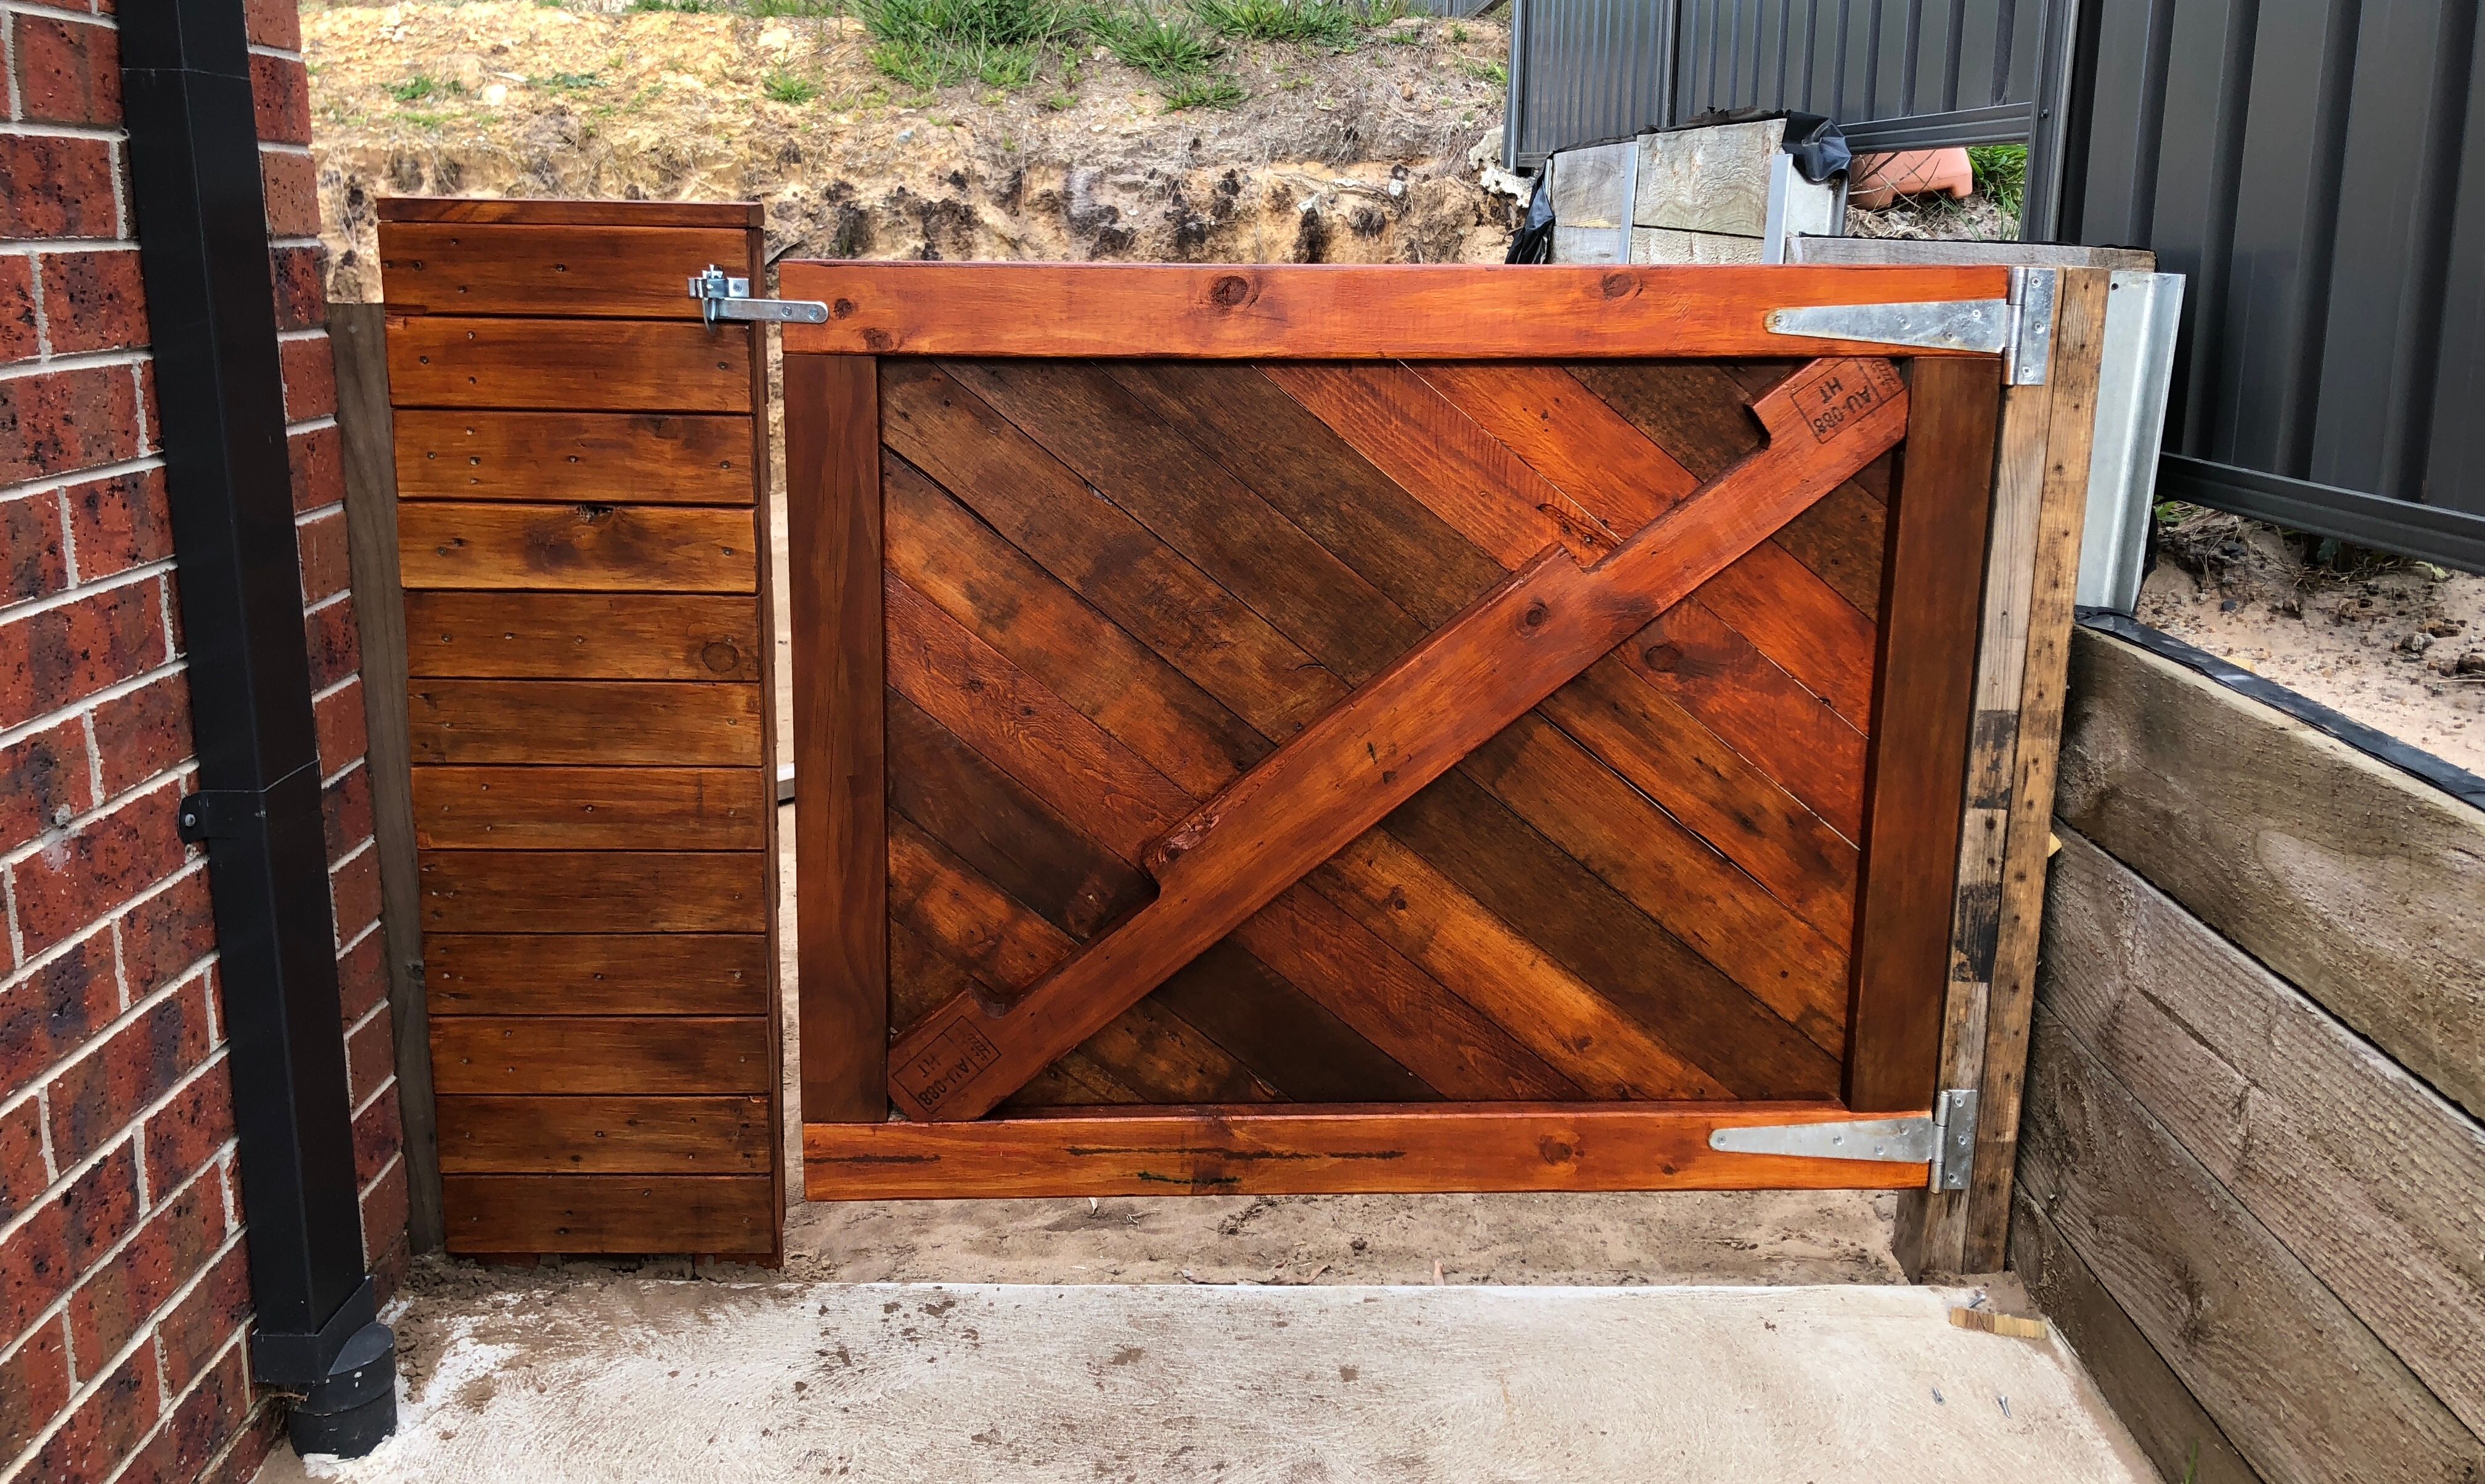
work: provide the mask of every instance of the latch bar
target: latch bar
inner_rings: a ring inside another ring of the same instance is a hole
[[[1723,1127],[1710,1131],[1709,1146],[1717,1151],[1880,1163],[1924,1163],[1929,1167],[1928,1188],[1935,1191],[1967,1190],[1975,1152],[1978,1093],[1974,1088],[1941,1090],[1930,1115]]]
[[[712,327],[725,320],[811,324],[824,324],[829,320],[828,305],[817,301],[782,300],[751,296],[751,280],[728,276],[713,263],[701,274],[689,280],[689,296],[700,303],[703,321]]]
[[[2005,299],[1903,302],[1853,305],[1803,306],[1770,311],[1764,323],[1772,333],[1918,348],[2002,355],[2007,385],[2040,385],[2047,379],[2058,272],[2052,268],[2012,267],[2008,294]]]

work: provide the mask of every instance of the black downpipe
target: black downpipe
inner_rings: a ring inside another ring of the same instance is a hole
[[[360,1456],[395,1430],[393,1336],[376,1321],[374,1280],[365,1268],[309,666],[306,649],[273,291],[242,0],[122,0],[118,9],[131,193],[151,332],[199,770],[198,791],[182,803],[182,836],[206,842],[219,947],[256,1321],[252,1369],[261,1385],[303,1395],[290,1419],[296,1449]]]

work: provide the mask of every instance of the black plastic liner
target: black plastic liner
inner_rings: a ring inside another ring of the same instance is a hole
[[[2384,763],[2415,777],[2472,806],[2485,809],[2485,779],[2350,718],[2280,685],[2110,609],[2083,607],[2076,611],[2081,625],[2134,645],[2203,675],[2250,699],[2272,707]]]

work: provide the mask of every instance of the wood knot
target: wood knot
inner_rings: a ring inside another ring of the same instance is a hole
[[[840,298],[833,301],[831,307],[832,318],[842,319],[848,317],[855,313],[856,307],[850,299]]]
[[[1248,303],[1255,296],[1251,281],[1242,275],[1228,274],[1217,278],[1212,283],[1209,292],[1211,302],[1224,308],[1237,308]]]
[[[1599,286],[1603,297],[1609,300],[1628,297],[1637,291],[1638,282],[1635,275],[1624,272],[1613,272],[1602,276]]]
[[[1571,1144],[1559,1139],[1548,1136],[1540,1140],[1539,1153],[1544,1163],[1551,1166],[1566,1166],[1573,1162],[1576,1151]]]
[[[1651,646],[1644,651],[1643,659],[1651,669],[1663,673],[1673,673],[1679,668],[1682,654],[1678,646],[1670,644],[1656,644]]]
[[[1541,627],[1548,618],[1549,610],[1546,604],[1540,600],[1531,602],[1522,615],[1522,627],[1532,630]]]
[[[893,348],[894,343],[893,338],[885,330],[874,328],[867,328],[862,333],[861,338],[867,348],[876,352],[886,352]]]
[[[704,646],[701,651],[701,662],[714,673],[726,673],[735,670],[739,663],[739,652],[737,646],[726,641],[715,641]]]

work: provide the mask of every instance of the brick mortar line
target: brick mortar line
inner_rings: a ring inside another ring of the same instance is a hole
[[[165,1392],[159,1365],[158,1381],[159,1414],[156,1424],[132,1445],[128,1453],[103,1483],[116,1484],[126,1477],[150,1445],[171,1426],[179,1409],[217,1370],[236,1346],[246,1346],[249,1324],[246,1319],[199,1369],[179,1394],[168,1396]],[[229,1243],[213,1255],[198,1277],[203,1278],[213,1271],[232,1249],[232,1243]],[[150,1326],[161,1323],[161,1313],[150,1321]],[[255,1411],[257,1403],[253,1401],[249,1411]],[[227,1445],[238,1441],[238,1434]],[[250,1392],[245,1391],[245,1399],[250,1400]],[[240,1240],[237,1231],[233,1241]]]
[[[401,1143],[399,1149],[385,1162],[369,1182],[357,1193],[358,1216],[361,1203],[369,1197],[388,1177],[391,1170],[405,1162]],[[367,1227],[363,1235],[367,1249],[370,1246],[369,1233]],[[393,1088],[396,1080],[392,1076],[386,1085]]]
[[[0,124],[0,133],[23,137],[84,139],[117,145],[126,143],[128,135],[125,125],[91,125],[45,123],[17,119],[12,119]]]
[[[340,426],[337,416],[333,413],[287,423],[287,429],[288,435],[330,429]],[[325,331],[321,329],[311,333],[324,335]]]
[[[322,778],[321,786],[323,790],[334,785],[356,768],[365,764],[368,755],[358,755],[334,773]]]
[[[6,728],[0,728],[0,750],[4,750],[38,732],[48,729],[74,716],[86,714],[105,703],[121,699],[171,674],[187,670],[186,655],[176,654],[164,663],[80,699]],[[195,762],[195,753],[186,760]],[[88,591],[104,591],[97,587]]]
[[[333,890],[333,881],[336,874],[366,853],[375,849],[375,837],[366,837],[359,844],[339,858],[328,868]],[[341,946],[337,950],[341,955],[344,950]],[[332,925],[332,938],[335,931]]]
[[[48,489],[64,493],[74,486],[98,481],[150,472],[167,466],[161,453],[95,466],[68,474],[48,476],[44,479],[0,487],[0,501],[40,494]]]
[[[333,684],[314,693],[313,700],[314,705],[339,694],[348,685],[359,683],[361,678],[359,669],[349,673]]]
[[[0,982],[0,989],[14,988],[64,957],[76,947],[96,937],[95,929],[109,931],[129,909],[149,902],[172,889],[187,876],[204,867],[204,857],[187,861],[183,868],[146,889],[112,910],[110,914],[90,924],[90,930],[50,948]],[[0,1102],[0,1113],[11,1111],[35,1093],[43,1078]],[[220,956],[213,948],[207,954],[181,970],[183,976]]]
[[[0,257],[26,257],[138,250],[134,239],[79,237],[29,237],[0,240]],[[5,121],[0,121],[0,136],[11,131]]]
[[[174,574],[177,560],[169,557],[147,563],[104,577],[0,610],[1,627],[98,596]],[[55,712],[66,712],[84,703],[86,697],[54,708]],[[0,730],[0,740],[11,734]]]
[[[148,1012],[173,993],[213,971],[220,963],[220,949],[213,949],[120,1012],[72,1055],[47,1066],[4,1107],[12,1112],[29,1102],[47,1098],[49,1089],[60,1074],[86,1058],[127,1023]],[[54,1176],[43,1192],[48,1195],[85,1171],[112,1146],[108,1145],[79,1163],[74,1168]],[[33,1213],[24,1211],[0,1225],[0,1243],[27,1222]],[[212,1043],[205,1067],[222,1055],[225,1042]],[[47,1162],[50,1168],[59,1168],[56,1157]],[[185,1077],[178,1086],[185,1086],[195,1078]]]
[[[237,1137],[228,1139],[196,1169],[158,1199],[143,1202],[131,1230],[118,1239],[108,1250],[85,1267],[74,1282],[9,1341],[0,1355],[14,1354],[31,1334],[61,1314],[90,1278],[113,1263],[147,1226],[149,1219],[195,1186],[203,1177],[216,1172],[228,1154],[237,1149]],[[28,1225],[57,1193],[96,1167],[128,1140],[135,1151],[135,1139],[115,1139],[48,1187],[35,1206],[0,1230],[0,1242],[5,1242]],[[124,1137],[160,1112],[228,1058],[220,1047],[190,1075],[134,1116],[124,1130]],[[126,1357],[126,1348],[115,1355],[115,1363]]]
[[[145,347],[125,348],[110,350],[46,355],[0,368],[0,382],[14,382],[51,373],[119,367],[137,367],[152,363],[151,349]]]
[[[306,329],[286,331],[280,330],[278,338],[281,344],[293,344],[327,337],[329,332],[325,324]],[[329,421],[334,421],[333,414]]]
[[[355,935],[353,939],[340,948],[337,956],[340,960],[356,949],[373,934],[381,930],[384,925],[383,921],[376,920]],[[386,1003],[385,995],[382,1003]]]
[[[192,1296],[234,1246],[246,1239],[246,1228],[236,1225],[229,1232],[227,1242],[166,1304],[152,1312],[135,1335],[111,1357],[110,1363],[101,1367],[76,1388],[51,1422],[11,1462],[8,1470],[0,1470],[0,1477],[15,1478],[14,1470],[22,1469],[81,1409],[141,1346],[157,1340],[160,1322],[174,1308]],[[58,1315],[75,1291],[74,1287],[38,1322],[38,1327]],[[219,1151],[218,1161],[211,1161],[193,1176],[192,1181],[215,1170],[224,1151]],[[124,1470],[137,1456],[140,1447],[134,1446],[119,1468]],[[115,1254],[138,1234],[135,1230],[115,1249]],[[212,1372],[212,1365],[203,1369],[193,1386]],[[169,1409],[158,1418],[159,1427],[171,1417]],[[219,1362],[232,1341],[215,1355]],[[147,1437],[151,1439],[156,1429],[150,1429]]]
[[[83,813],[77,814],[0,857],[0,869],[13,870],[57,841],[136,804],[145,795],[169,781],[178,784],[185,774],[195,773],[199,762],[194,756],[177,761]],[[19,976],[13,974],[0,982],[14,982]],[[185,858],[185,862],[205,859],[205,855]]]

